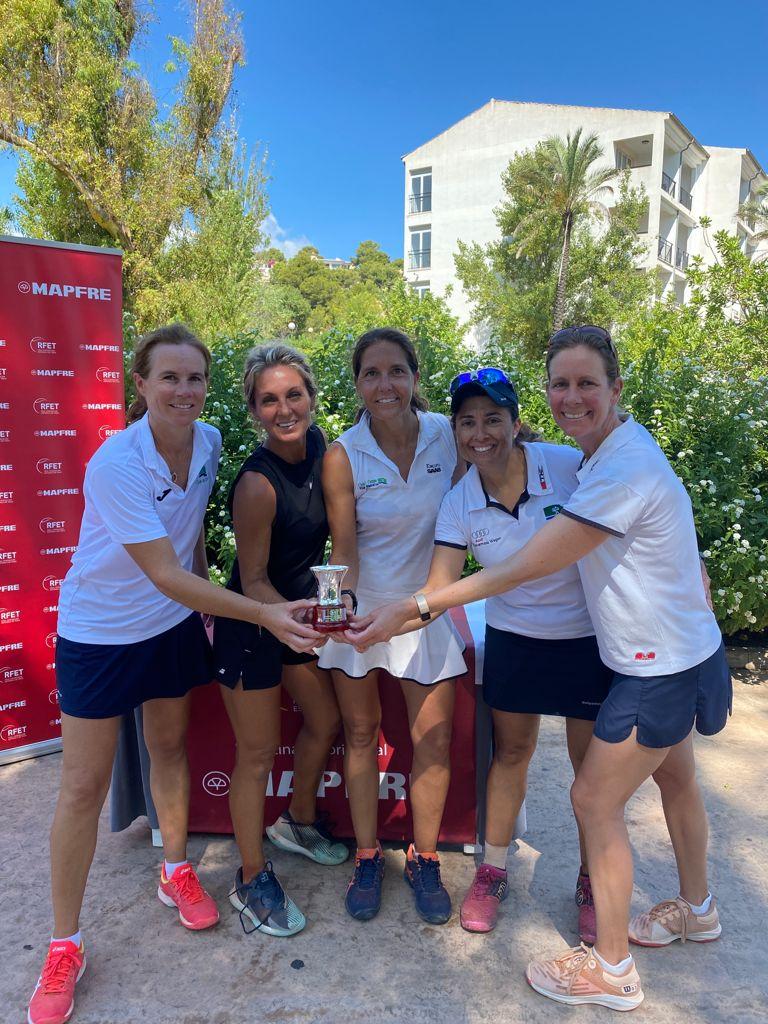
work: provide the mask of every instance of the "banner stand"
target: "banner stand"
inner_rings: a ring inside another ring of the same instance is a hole
[[[4,751],[0,750],[0,767],[20,761],[60,752],[62,748],[62,738],[54,738]]]

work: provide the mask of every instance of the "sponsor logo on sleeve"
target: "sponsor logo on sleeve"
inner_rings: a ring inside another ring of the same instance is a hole
[[[544,507],[544,515],[546,520],[549,520],[553,518],[562,511],[563,506],[560,504],[552,504]]]

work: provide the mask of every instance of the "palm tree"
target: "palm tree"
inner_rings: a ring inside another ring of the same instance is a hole
[[[740,209],[740,216],[753,227],[754,233],[750,239],[752,245],[768,240],[768,182],[763,182],[755,192],[750,194],[750,196]]]
[[[519,171],[523,181],[535,199],[535,207],[525,215],[516,228],[514,235],[521,248],[525,247],[525,239],[541,231],[543,221],[555,215],[560,221],[560,257],[556,292],[553,310],[553,329],[558,331],[563,325],[571,239],[574,225],[602,205],[597,201],[608,193],[607,184],[620,173],[613,167],[595,168],[595,164],[604,156],[596,134],[592,133],[582,139],[582,128],[564,138],[558,136],[548,137],[536,147],[531,160],[521,161]]]

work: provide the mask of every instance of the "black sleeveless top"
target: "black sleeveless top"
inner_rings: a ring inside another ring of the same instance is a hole
[[[247,472],[260,472],[272,485],[276,498],[276,508],[273,522],[267,573],[269,580],[278,593],[290,601],[317,595],[317,582],[309,567],[323,563],[325,547],[329,532],[321,484],[321,465],[326,446],[322,432],[314,423],[306,433],[307,455],[300,463],[289,463],[260,444],[244,462],[230,489],[227,505],[231,516],[235,489],[242,475]],[[242,594],[239,565],[236,557],[227,587]]]

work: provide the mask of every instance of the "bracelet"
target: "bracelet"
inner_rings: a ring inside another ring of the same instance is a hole
[[[423,593],[420,592],[413,595],[413,599],[418,607],[420,618],[422,622],[427,622],[431,620],[431,613],[427,599]]]
[[[341,589],[341,596],[347,595],[351,597],[352,603],[352,613],[357,614],[358,602],[355,592],[351,589]]]

